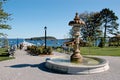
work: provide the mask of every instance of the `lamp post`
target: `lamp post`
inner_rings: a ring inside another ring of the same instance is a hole
[[[46,35],[47,31],[46,33],[47,27],[46,26],[44,27],[45,31],[45,50],[46,48]]]

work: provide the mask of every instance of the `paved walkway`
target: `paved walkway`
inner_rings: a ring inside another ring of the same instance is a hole
[[[0,62],[0,80],[119,80],[120,78],[120,57],[102,57],[108,60],[110,64],[110,70],[109,70],[105,72],[95,74],[85,75],[77,75],[61,74],[53,73],[48,70],[45,68],[44,67],[44,63],[46,58],[51,56],[31,56],[27,54],[28,53],[23,50],[17,50],[15,54],[15,56],[16,58],[12,60],[4,61]],[[57,54],[56,52],[55,54]],[[59,55],[61,55],[60,53]]]

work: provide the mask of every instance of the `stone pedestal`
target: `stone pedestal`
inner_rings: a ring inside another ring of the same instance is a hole
[[[81,55],[79,54],[81,53],[74,52],[71,56],[71,62],[80,63],[84,60],[83,59]]]

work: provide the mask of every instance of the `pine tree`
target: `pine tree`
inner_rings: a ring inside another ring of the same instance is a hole
[[[8,0],[0,0],[0,29],[11,29],[10,25],[7,24],[7,21],[11,19],[10,16],[11,14],[8,13],[4,11],[3,6],[3,4]],[[4,36],[5,34],[4,33],[0,33],[0,36]]]
[[[106,39],[107,33],[113,34],[114,32],[118,30],[118,28],[119,24],[116,22],[118,19],[118,18],[113,11],[108,8],[104,8],[106,9],[102,9],[102,11],[100,11],[101,16],[99,17],[101,17],[101,21],[104,28],[104,42],[106,42]]]

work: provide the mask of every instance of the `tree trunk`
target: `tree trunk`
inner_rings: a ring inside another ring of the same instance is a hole
[[[106,39],[106,33],[107,27],[107,23],[106,22],[104,28],[105,26],[104,36],[104,45],[105,47]]]

